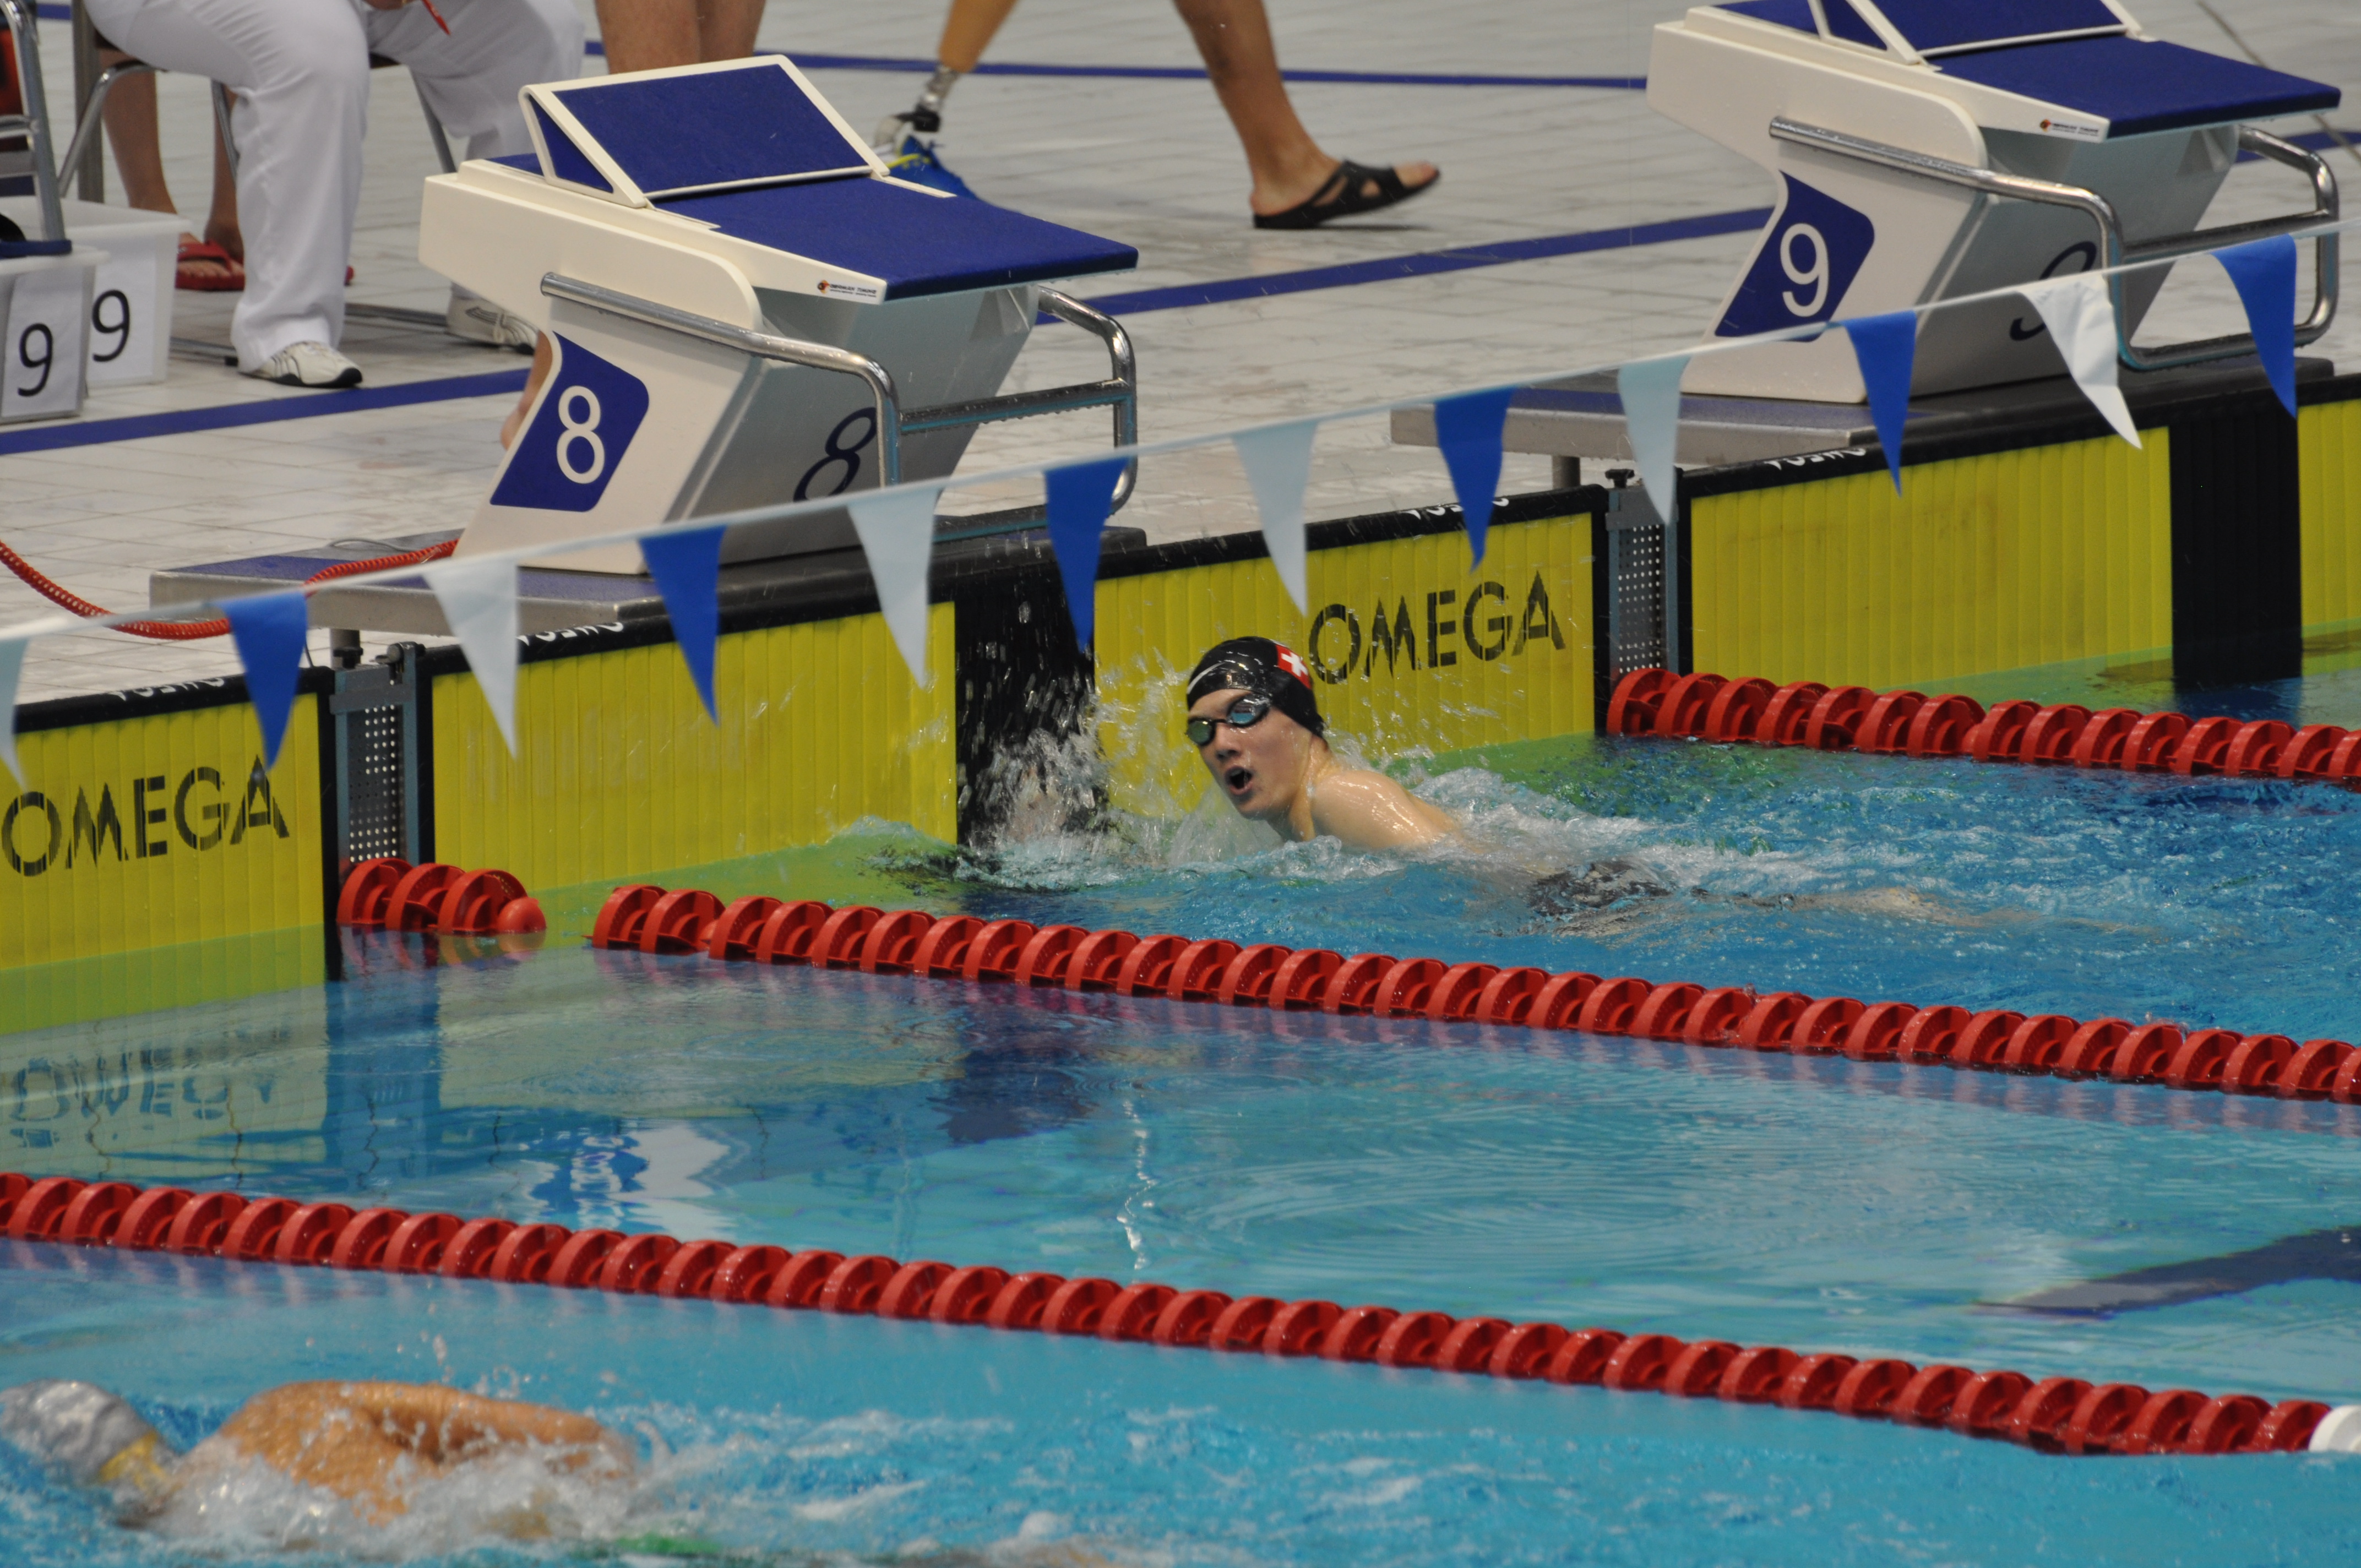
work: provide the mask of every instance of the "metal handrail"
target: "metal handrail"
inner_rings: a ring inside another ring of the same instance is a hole
[[[49,118],[32,6],[24,0],[0,0],[0,17],[7,22],[10,46],[15,51],[22,105],[24,124],[45,241],[59,242],[68,239],[50,142]]]
[[[901,482],[901,441],[903,435],[1106,405],[1113,408],[1115,444],[1126,447],[1137,441],[1137,373],[1130,340],[1119,323],[1079,301],[1045,288],[1038,291],[1042,310],[1097,334],[1107,345],[1114,375],[1104,380],[902,411],[893,374],[875,359],[851,351],[756,331],[551,272],[540,281],[543,294],[769,360],[859,377],[870,386],[877,421],[881,483],[889,486]],[[1136,488],[1137,460],[1127,460],[1109,510],[1119,510]]]
[[[1113,444],[1119,448],[1135,445],[1137,441],[1136,356],[1127,333],[1117,320],[1078,300],[1044,286],[1038,291],[1039,306],[1050,314],[1100,337],[1111,356],[1111,378],[1099,386],[1122,388],[1120,400],[1109,399],[1113,406]],[[1128,460],[1114,491],[1109,514],[1120,510],[1135,492],[1139,465],[1136,457]]]
[[[886,485],[900,483],[900,422],[898,394],[891,373],[874,359],[847,350],[759,332],[550,272],[544,275],[540,287],[544,295],[770,360],[859,377],[870,385],[877,422],[882,482]]]
[[[2223,246],[2299,232],[2339,218],[2340,205],[2335,179],[2324,159],[2248,126],[2236,127],[2240,148],[2307,173],[2314,185],[2314,206],[2310,212],[2126,243],[2121,217],[2112,202],[2096,191],[1968,165],[1781,116],[1773,117],[1769,129],[1774,139],[1815,148],[1885,169],[1975,191],[1983,195],[2072,208],[2090,216],[2097,231],[2103,267],[2168,261]],[[2124,326],[2123,273],[2115,272],[2108,280],[2116,312],[2119,357],[2135,369],[2155,369],[2254,351],[2254,338],[2244,334],[2144,349],[2134,347]],[[2315,272],[2313,305],[2307,318],[2295,325],[2298,345],[2317,342],[2333,323],[2338,304],[2339,236],[2313,234]]]

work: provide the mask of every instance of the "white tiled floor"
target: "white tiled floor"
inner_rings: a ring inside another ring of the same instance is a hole
[[[1301,115],[1328,149],[1369,162],[1426,157],[1446,171],[1433,194],[1356,228],[1264,234],[1246,223],[1243,161],[1207,85],[1198,81],[974,76],[956,90],[942,156],[987,199],[1138,246],[1141,270],[1076,291],[1106,294],[1759,207],[1771,194],[1752,167],[1653,114],[1631,90],[1308,84],[1294,90]],[[1741,235],[1478,269],[1450,274],[1127,316],[1139,352],[1143,433],[1162,438],[1677,347],[1701,330],[1751,241]],[[505,398],[480,398],[0,457],[0,536],[85,596],[117,608],[144,604],[149,570],[336,539],[408,534],[462,522],[489,485]],[[1286,63],[1306,69],[1633,77],[1645,72],[1649,27],[1683,9],[1677,0],[1485,0],[1440,12],[1402,0],[1268,0]],[[377,72],[354,300],[439,310],[445,288],[414,259],[418,182],[435,167],[404,72]],[[1161,1],[1026,0],[994,50],[995,60],[1074,64],[1194,65],[1186,32]],[[1313,518],[1443,499],[1449,488],[1433,453],[1393,448],[1373,418],[1323,429],[1309,502]],[[234,669],[225,643],[159,646],[93,631],[41,641],[27,663],[23,697],[154,684]],[[2345,0],[2217,0],[2217,8],[2269,64],[2361,90],[2361,10]],[[1253,526],[1252,500],[1225,444],[1149,461],[1127,521],[1167,538]],[[910,57],[930,54],[941,8],[896,1],[860,7],[772,6],[762,42],[794,53]],[[355,323],[345,344],[378,386],[515,367],[519,360],[416,331]],[[176,359],[167,384],[94,394],[91,419],[313,395],[265,386],[214,366]],[[161,84],[170,173],[184,209],[202,211],[210,158],[202,83],[168,76]],[[969,466],[1087,450],[1104,439],[1099,418],[1001,426],[975,442]],[[862,128],[910,101],[920,78],[885,71],[817,71],[819,86]],[[2226,329],[2233,304],[2219,277],[2189,268],[2151,320],[2155,334]],[[1095,345],[1061,328],[1037,334],[1011,388],[1104,374]],[[2199,48],[2236,51],[2195,0],[2142,0],[2135,8],[2153,32]],[[2293,204],[2301,194],[2284,172],[2249,165],[2217,205],[2216,218]],[[180,335],[225,342],[232,296],[180,295]],[[53,93],[67,96],[71,74],[63,27],[43,27]],[[0,576],[0,622],[27,619],[46,607],[12,579]],[[1535,488],[1546,478],[1540,460],[1510,458],[1503,487]],[[2342,323],[2320,352],[2348,359],[2361,328]]]

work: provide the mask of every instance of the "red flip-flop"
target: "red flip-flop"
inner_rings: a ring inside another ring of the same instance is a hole
[[[177,257],[176,289],[192,291],[243,291],[245,272],[240,262],[221,247],[185,236],[179,243]],[[215,273],[191,270],[191,262],[213,262],[224,268],[225,272]]]

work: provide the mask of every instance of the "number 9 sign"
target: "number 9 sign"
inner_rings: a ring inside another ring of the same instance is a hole
[[[1786,174],[1786,196],[1715,334],[1721,336],[1741,336],[1832,320],[1875,242],[1874,225],[1867,215]]]
[[[0,422],[73,414],[82,406],[85,359],[89,350],[87,317],[93,267],[71,258],[0,277]]]
[[[625,457],[651,404],[647,386],[642,379],[569,339],[557,338],[559,359],[528,428],[518,438],[490,499],[491,506],[577,512],[593,510]]]

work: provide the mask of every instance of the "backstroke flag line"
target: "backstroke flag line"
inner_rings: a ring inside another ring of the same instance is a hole
[[[718,578],[723,528],[713,527],[664,532],[642,539],[639,546],[665,605],[680,652],[710,719],[718,723],[714,689],[714,663],[719,627]]]
[[[1299,612],[1307,611],[1306,557],[1304,498],[1308,484],[1312,447],[1318,425],[1316,421],[1305,421],[1274,427],[1239,432],[1232,439],[1257,501],[1263,536],[1274,566]]]
[[[929,572],[939,485],[917,488],[865,493],[848,499],[848,510],[867,559],[886,626],[911,675],[922,688],[930,685],[931,672],[928,658]]]
[[[1903,311],[1839,323],[1847,330],[1867,391],[1873,421],[1896,494],[1902,491],[1902,451],[1915,359],[1916,320],[1915,312]]]
[[[511,755],[515,755],[514,716],[519,627],[516,563],[495,557],[481,559],[452,559],[424,567],[422,574],[441,607],[453,636],[457,640]]]
[[[1433,407],[1436,436],[1462,510],[1472,553],[1471,568],[1482,562],[1502,465],[1505,416],[1516,389],[1500,389],[1439,399]]]
[[[261,729],[267,765],[275,766],[291,710],[308,636],[308,613],[305,597],[299,589],[232,600],[222,607],[230,625],[232,639],[243,665],[248,695]]]
[[[2138,432],[2117,383],[2118,345],[2116,315],[2106,275],[2078,274],[2023,286],[2017,291],[2040,313],[2071,375],[2083,393],[2120,436],[2136,447],[2142,445]]]
[[[1626,366],[1618,371],[1618,387],[1626,421],[1628,436],[1642,480],[1659,516],[1670,521],[1676,512],[1678,422],[1680,415],[1680,381],[1689,359],[1685,356]]]
[[[1052,468],[1045,474],[1048,532],[1059,567],[1078,647],[1088,651],[1094,640],[1095,588],[1104,530],[1111,513],[1114,490],[1126,466],[1126,459],[1116,457]]]

